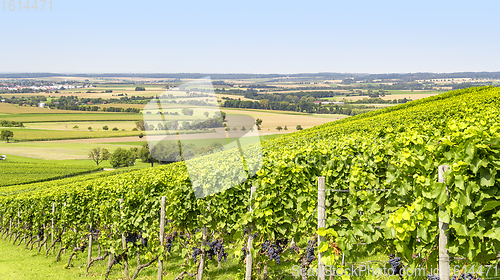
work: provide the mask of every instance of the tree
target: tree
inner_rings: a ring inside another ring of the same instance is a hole
[[[132,151],[121,148],[117,148],[112,154],[109,159],[110,164],[115,168],[123,167],[132,166],[135,164],[136,156]]]
[[[205,112],[202,114],[206,117],[210,116],[209,115],[209,113],[207,112]]]
[[[79,127],[80,126],[77,125],[73,126],[73,129],[78,129]]]
[[[106,130],[106,132],[109,128],[106,124],[104,127],[103,125],[103,130]]]
[[[221,111],[216,111],[218,112],[214,112],[214,116],[217,117],[221,117],[224,123],[226,118],[226,113]]]
[[[247,129],[243,126],[241,129],[241,131],[245,131]]]
[[[140,133],[139,136],[139,138],[143,138],[144,134],[143,136],[143,133]]]
[[[280,126],[279,125],[276,129],[279,131],[281,131],[283,128]]]
[[[141,131],[145,131],[145,126],[144,121],[136,121],[136,125],[137,129]]]
[[[147,163],[151,163],[151,167],[153,167],[153,165],[155,162],[159,162],[159,161],[152,157],[150,153],[150,150],[147,143],[145,143],[139,151],[139,156],[142,161],[143,162]]]
[[[111,130],[116,131],[120,130],[116,127],[115,127]]]
[[[95,163],[96,161],[97,167],[102,161],[107,160],[108,160],[110,156],[110,154],[108,150],[104,148],[96,147],[98,148],[93,148],[89,153],[89,159],[92,159]]]
[[[2,140],[6,140],[7,143],[9,143],[9,138],[12,138],[14,135],[12,131],[8,130],[2,130],[1,134],[1,138]]]
[[[261,120],[263,119],[257,118],[255,122],[255,123],[257,126],[258,130],[261,130],[261,127],[260,127],[263,121]]]
[[[88,128],[89,131],[92,131],[92,127],[90,125]]]
[[[296,130],[302,130],[303,128],[302,129],[301,125],[297,125],[296,128]]]
[[[183,108],[182,111],[183,114],[186,115],[192,116],[194,114],[194,110],[189,108]]]
[[[137,86],[135,89],[135,91],[145,91],[146,90],[145,87],[143,87]]]
[[[259,102],[263,110],[264,109],[268,109],[269,107],[270,101],[267,99],[261,99]]]
[[[285,126],[284,129],[286,132],[288,130],[287,126]]]

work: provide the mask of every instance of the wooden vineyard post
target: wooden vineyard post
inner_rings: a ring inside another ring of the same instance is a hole
[[[446,247],[448,242],[448,236],[446,232],[448,228],[448,224],[444,222],[440,217],[439,220],[439,280],[450,280],[450,260],[449,253]],[[440,165],[438,168],[439,183],[445,183],[445,178],[444,174],[450,167],[446,165]],[[445,191],[448,191],[447,187]]]
[[[202,252],[200,256],[200,262],[197,273],[196,278],[196,280],[202,280],[203,278],[204,263],[205,257],[204,246],[206,245],[207,235],[207,229],[205,225],[203,228],[203,238],[201,246],[201,250]],[[210,211],[210,205],[208,204],[207,210]]]
[[[87,266],[89,266],[92,259],[92,245],[93,241],[92,230],[92,224],[90,224],[89,234],[88,247],[88,259]]]
[[[121,235],[122,241],[122,248],[124,252],[123,258],[124,266],[124,275],[126,279],[129,279],[128,262],[128,260],[126,252],[127,249],[125,232],[122,232],[122,237]],[[120,212],[122,212],[121,210],[122,210],[123,199],[119,199],[120,207]],[[121,213],[121,218],[123,222],[123,214]]]
[[[164,247],[165,235],[165,213],[166,197],[162,195],[161,199],[161,203],[160,222],[160,237],[159,235],[160,241],[160,245]],[[158,280],[162,280],[163,272],[163,261],[162,263],[161,257],[159,257],[158,262],[158,274],[157,278]]]
[[[326,224],[325,205],[325,177],[318,177],[318,228],[325,228]],[[322,252],[318,252],[318,280],[325,280],[325,264],[321,260],[323,256]],[[325,237],[318,235],[318,248],[320,248],[321,243],[325,241]]]
[[[252,269],[253,263],[251,251],[252,247],[253,239],[254,238],[251,229],[252,229],[251,225],[248,231],[249,235],[248,237],[247,248],[247,249],[249,253],[247,254],[246,259],[246,265],[245,280],[251,280],[252,274]],[[250,199],[251,201],[254,192],[256,192],[256,188],[254,185],[251,189]],[[253,212],[253,205],[250,205],[249,212]]]
[[[66,248],[64,248],[63,247],[63,244],[61,239],[60,248],[63,248],[63,249],[62,253],[65,254],[66,250]],[[66,205],[66,202],[64,203],[63,204],[63,209]],[[66,230],[64,227],[63,232],[63,236]],[[55,246],[54,249],[55,251]]]
[[[12,220],[13,222],[12,215],[9,220],[9,240],[10,242],[10,237],[12,233]],[[11,207],[9,212],[11,212],[12,208]]]
[[[51,244],[54,244],[54,233],[55,227],[54,223],[55,207],[55,203],[52,203],[52,209],[51,214],[52,212],[51,223]],[[55,252],[55,247],[54,245],[53,252]]]

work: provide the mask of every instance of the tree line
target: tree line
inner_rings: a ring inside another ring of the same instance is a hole
[[[236,100],[225,100],[221,107],[234,108],[257,109],[273,110],[290,111],[307,113],[328,114],[334,114],[355,115],[376,109],[374,106],[367,106],[361,105],[357,106],[351,105],[319,104],[303,101],[295,104],[283,101],[281,102],[275,102],[265,99],[258,101],[246,101]]]

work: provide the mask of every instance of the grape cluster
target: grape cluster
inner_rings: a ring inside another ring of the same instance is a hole
[[[167,252],[170,252],[172,247],[172,244],[175,240],[175,233],[171,234],[168,234],[165,238],[165,243],[167,250]]]
[[[129,233],[128,235],[127,233],[126,239],[126,243],[135,243],[139,238],[138,234],[136,233]]]
[[[126,243],[131,243],[135,244],[138,240],[140,240],[143,247],[147,247],[147,238],[143,238],[142,233],[142,232],[140,233],[128,233],[125,239],[126,239]]]
[[[392,259],[389,260],[389,264],[391,265],[391,269],[392,275],[400,275],[400,278],[402,274],[401,273],[402,268],[401,263],[401,258],[399,257],[395,257],[395,254],[392,254],[388,256]]]
[[[277,240],[274,244],[269,241],[265,241],[262,245],[260,252],[262,253],[266,253],[268,256],[270,260],[275,260],[278,265],[280,264],[280,253],[283,252],[283,246],[287,246],[285,245],[288,244],[288,239],[283,239],[285,240]]]
[[[192,257],[195,262],[197,261],[197,256],[201,254],[203,252],[200,249],[195,247],[194,249],[193,247],[193,253]]]
[[[246,246],[243,246],[241,250],[243,252],[242,259],[248,254],[248,250]]]
[[[475,277],[473,274],[469,273],[464,273],[459,276],[452,276],[451,280],[481,280],[481,278],[479,277]],[[427,279],[430,280],[438,280],[440,279],[438,275],[427,275]]]
[[[310,240],[306,249],[306,256],[307,260],[309,263],[313,261],[315,259],[314,250],[314,242]]]
[[[221,261],[223,257],[226,263],[228,254],[224,251],[224,246],[222,241],[216,239],[208,244],[210,247],[210,248],[207,252],[208,257],[211,261],[213,256],[217,255],[218,257],[218,262],[222,262]]]
[[[459,276],[454,276],[450,279],[453,280],[481,280],[481,278],[479,277],[475,277],[473,274],[469,273],[464,273]]]

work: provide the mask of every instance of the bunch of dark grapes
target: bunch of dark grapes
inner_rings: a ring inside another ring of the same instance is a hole
[[[391,266],[392,275],[399,275],[401,279],[402,278],[402,274],[401,272],[402,268],[401,263],[401,258],[399,257],[395,257],[395,254],[392,254],[388,257],[392,258],[388,261]]]
[[[167,250],[167,252],[170,252],[171,250],[172,244],[175,240],[175,233],[171,234],[168,234],[165,238],[165,243]]]
[[[260,252],[262,253],[266,253],[268,256],[270,260],[275,260],[278,265],[280,264],[280,253],[284,251],[282,245],[286,245],[288,242],[287,238],[284,240],[277,240],[274,244],[269,241],[265,241],[262,245]]]
[[[245,258],[248,254],[249,253],[247,247],[244,245],[241,250],[243,253],[241,259],[241,260],[245,259]]]
[[[452,276],[451,280],[481,280],[481,278],[479,277],[475,277],[473,274],[469,273],[464,273],[459,276]],[[438,280],[440,279],[438,275],[427,275],[427,279],[430,280]]]
[[[306,249],[306,258],[309,263],[313,261],[315,258],[314,252],[314,248],[313,246],[314,242],[310,240]]]
[[[132,243],[136,244],[134,243],[139,239],[139,235],[136,233],[128,233],[126,237],[126,243]]]
[[[474,277],[474,275],[470,273],[464,273],[459,276],[454,276],[450,279],[453,280],[481,280],[481,278],[479,277]]]
[[[224,246],[222,241],[216,239],[208,244],[210,247],[210,248],[207,252],[208,257],[211,261],[213,256],[217,255],[218,259],[218,262],[222,262],[221,261],[223,257],[226,263],[228,254],[224,251]]]
[[[193,247],[193,253],[192,257],[195,262],[197,261],[197,256],[201,254],[203,252],[200,249],[195,247],[194,249]]]

